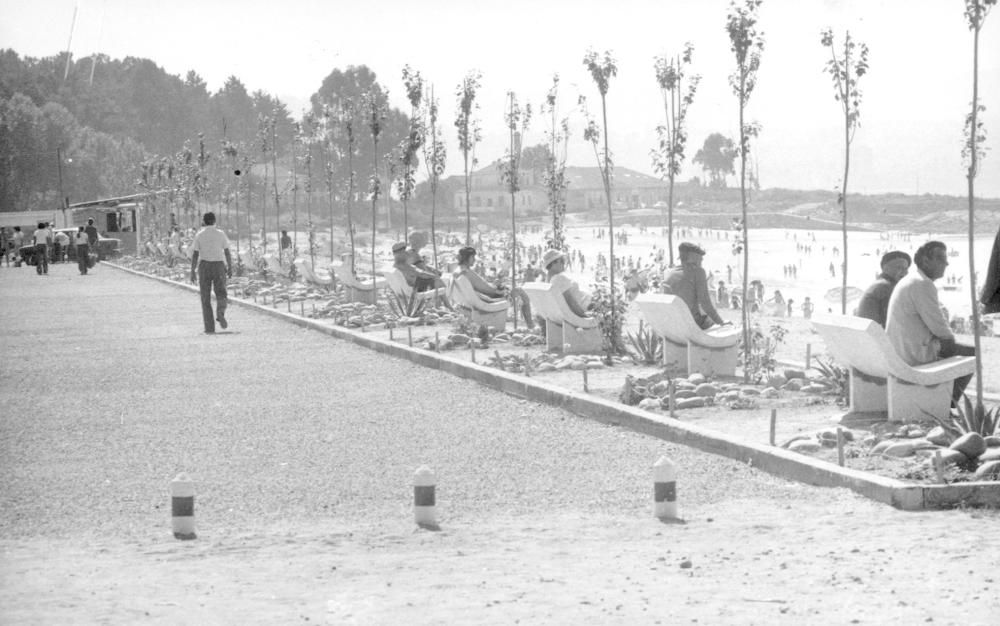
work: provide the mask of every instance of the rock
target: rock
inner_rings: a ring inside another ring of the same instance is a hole
[[[801,387],[800,391],[807,393],[812,393],[817,394],[824,393],[827,389],[826,385],[811,383]]]
[[[954,441],[949,447],[954,450],[958,450],[962,452],[969,458],[975,458],[985,452],[987,447],[984,438],[976,432],[971,432],[963,435]]]
[[[680,562],[680,568],[683,569],[688,569],[692,568],[693,564],[691,560],[689,559],[685,559]]]
[[[661,381],[654,384],[650,389],[652,393],[658,396],[662,396],[668,394],[669,388],[669,381]]]
[[[882,451],[883,456],[900,457],[906,457],[911,456],[915,453],[916,447],[912,441],[894,441]]]
[[[987,450],[981,454],[978,458],[979,462],[983,463],[995,461],[1000,461],[1000,448],[987,448]]]
[[[686,399],[696,397],[697,395],[694,390],[685,389],[683,390],[675,391],[675,399]]]
[[[580,360],[574,360],[568,369],[575,370],[581,370],[588,369],[588,365],[586,361]]]
[[[542,372],[551,371],[555,370],[555,366],[551,363],[544,362],[537,365],[534,369],[538,372]]]
[[[659,400],[652,398],[646,398],[639,402],[638,408],[646,410],[651,410],[660,408],[660,404]]]
[[[694,391],[697,396],[706,397],[714,397],[719,393],[719,389],[714,385],[710,383],[703,383],[698,385]]]
[[[976,470],[975,475],[976,478],[986,480],[995,480],[1000,479],[1000,460],[995,460],[983,464]]]
[[[789,381],[796,379],[805,379],[806,375],[804,371],[796,369],[785,369],[783,372],[784,377]]]
[[[791,443],[788,449],[794,452],[805,454],[815,453],[821,449],[821,445],[817,442],[813,440],[806,439],[804,440],[799,440]]]
[[[567,357],[557,361],[552,364],[556,370],[562,370],[569,369],[575,361],[571,357]]]
[[[984,438],[988,448],[1000,447],[1000,436],[994,436],[988,436]]]
[[[623,356],[620,361],[622,364],[627,365],[632,365],[634,362],[631,356]]]
[[[874,445],[868,453],[872,455],[880,454],[890,446],[897,442],[894,440],[884,440]]]
[[[585,369],[599,369],[607,367],[603,362],[599,361],[589,361],[585,363]]]
[[[761,392],[754,387],[744,387],[740,389],[740,394],[748,396],[759,396]]]
[[[739,391],[728,391],[723,393],[722,393],[717,396],[717,401],[722,402],[733,402],[739,399]]]
[[[794,378],[796,379],[791,379],[784,385],[782,387],[783,390],[793,391],[797,391],[801,390],[803,386],[803,382],[801,378]]]
[[[906,433],[906,437],[911,438],[922,438],[926,436],[926,431],[918,427],[911,426],[907,429]]]
[[[676,409],[681,410],[681,409],[700,408],[706,406],[706,399],[703,397],[692,397],[690,398],[685,398],[676,400],[675,405]]]
[[[969,462],[969,458],[965,454],[958,450],[952,449],[942,449],[941,452],[942,465],[946,467],[952,464],[956,464],[963,465]]]
[[[827,429],[817,433],[817,438],[822,439],[831,440],[836,442],[837,438],[837,434],[835,430]]]
[[[776,374],[769,379],[766,384],[770,387],[779,388],[788,382],[788,379],[784,376],[780,374]]]
[[[776,388],[769,386],[764,389],[760,392],[760,397],[767,398],[771,399],[776,398],[780,395]]]
[[[683,379],[675,379],[675,389],[692,390],[692,391],[698,386]]]
[[[796,435],[780,444],[780,448],[788,449],[795,441],[810,440],[810,437],[807,435]]]
[[[688,376],[687,380],[692,384],[697,385],[704,383],[707,379],[703,374],[699,373],[693,373]]]
[[[948,446],[952,442],[952,438],[944,428],[937,426],[928,431],[925,436],[927,440],[940,446]]]
[[[873,435],[868,435],[862,440],[861,444],[866,447],[870,448],[875,445],[878,441],[877,437]]]

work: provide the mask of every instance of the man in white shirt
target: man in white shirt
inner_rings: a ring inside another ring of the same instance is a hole
[[[955,337],[941,309],[936,286],[932,282],[943,276],[948,265],[946,245],[939,241],[930,241],[921,246],[913,256],[917,271],[906,275],[896,284],[889,301],[886,332],[897,354],[909,365],[922,365],[953,356],[975,356],[974,347],[956,343]],[[952,400],[959,400],[971,379],[970,375],[955,379]]]
[[[205,334],[215,334],[215,320],[225,330],[228,326],[225,314],[227,303],[226,278],[232,276],[232,266],[228,236],[215,226],[216,218],[213,212],[206,212],[203,217],[204,227],[195,235],[192,248],[191,282],[199,284]],[[211,303],[211,294],[214,289],[218,310],[214,316]]]
[[[36,271],[39,275],[48,274],[48,251],[52,244],[53,239],[51,230],[48,229],[48,225],[41,221],[33,235],[35,249]]]

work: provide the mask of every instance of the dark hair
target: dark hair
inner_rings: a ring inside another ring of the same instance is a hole
[[[78,228],[78,232],[84,232],[85,229],[84,226],[79,226]]]
[[[43,229],[47,226],[45,222],[39,222],[37,228],[39,229]]]
[[[206,212],[203,217],[203,223],[206,225],[214,225],[216,222],[216,217],[214,212]]]
[[[465,264],[471,257],[476,255],[476,249],[470,246],[462,247],[458,252],[458,264]]]
[[[87,221],[88,225],[93,225],[94,223],[94,219],[89,217]]]
[[[913,260],[915,265],[922,270],[924,269],[926,262],[930,257],[936,248],[946,249],[946,245],[942,241],[933,240],[927,242],[919,247],[914,254]]]

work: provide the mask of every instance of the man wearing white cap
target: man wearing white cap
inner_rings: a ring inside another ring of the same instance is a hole
[[[592,297],[583,293],[576,282],[567,276],[564,272],[566,264],[567,255],[562,251],[551,249],[543,254],[542,264],[547,272],[552,291],[562,295],[571,311],[579,317],[588,317],[587,311]]]

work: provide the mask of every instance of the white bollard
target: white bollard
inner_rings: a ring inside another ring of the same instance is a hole
[[[194,494],[194,487],[193,483],[187,474],[182,472],[174,478],[170,485],[171,496],[172,528],[175,538],[183,540],[195,539]]]
[[[413,478],[414,494],[414,519],[417,524],[423,526],[436,526],[436,500],[435,493],[436,477],[433,471],[427,466],[422,466],[415,471]]]
[[[665,456],[663,456],[653,465],[654,491],[654,513],[657,518],[664,519],[676,519],[678,515],[676,496],[676,465]]]

